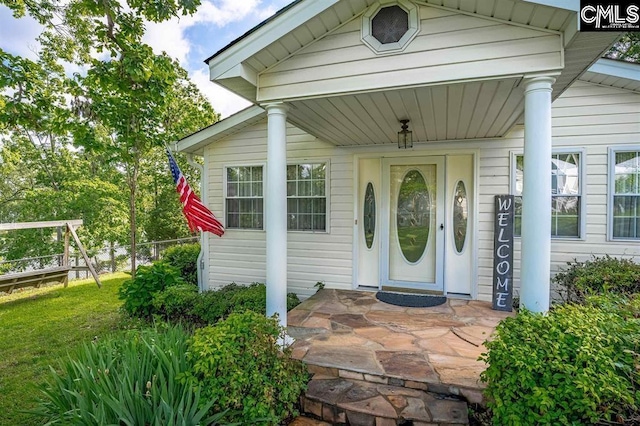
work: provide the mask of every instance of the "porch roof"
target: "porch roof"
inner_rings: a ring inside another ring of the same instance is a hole
[[[376,0],[326,0],[319,2],[304,0],[296,0],[204,61],[209,65],[211,80],[255,103],[257,98],[259,75],[361,15]],[[619,33],[604,32],[594,33],[582,33],[578,31],[578,2],[566,0],[426,0],[419,3],[473,16],[487,18],[525,27],[562,33],[565,47],[565,67],[554,85],[554,99],[558,96],[599,57],[602,52],[618,37]]]
[[[200,153],[204,147],[237,132],[266,118],[266,111],[259,106],[254,105],[182,139],[176,143],[176,150],[194,153]],[[363,122],[359,127],[352,122],[340,123],[337,120],[331,123],[331,131],[312,126],[313,120],[323,120],[321,114],[324,109],[324,105],[336,103],[349,108],[352,100],[337,99],[319,99],[300,102],[294,106],[299,112],[289,117],[290,122],[316,136],[335,143],[337,137],[349,138],[341,132],[346,132],[345,127],[354,127],[347,133],[354,137],[353,132],[362,133],[365,126]],[[600,59],[595,63],[581,76],[579,80],[600,84],[608,85],[638,92],[640,88],[640,65],[616,60]],[[402,98],[413,95],[411,91],[363,94],[356,95],[354,99],[361,105],[367,105],[367,102],[379,101],[388,105],[403,105]],[[485,84],[501,85],[503,89],[499,91],[506,101],[514,88],[515,81],[491,82]],[[378,117],[372,117],[375,111],[364,111],[369,117],[369,123],[378,121],[376,126],[381,127],[391,114],[378,113]],[[427,132],[434,132],[436,138],[438,130],[434,122],[433,127],[417,130],[412,125],[412,129],[416,132],[416,139],[427,140]],[[482,122],[476,125],[476,137],[481,128],[483,132],[494,131],[503,131],[499,127],[500,122],[493,122],[492,126],[482,127]],[[388,131],[386,135],[388,142],[395,137],[395,133],[399,128],[394,121],[386,124]],[[419,90],[421,95],[442,94],[442,89],[425,87]],[[469,91],[474,86],[470,83],[453,89],[469,93],[481,93]],[[471,130],[457,126],[453,132],[463,131],[470,135]],[[487,95],[493,95],[493,91],[486,91]],[[448,127],[444,126],[441,131],[446,132]],[[299,117],[308,116],[308,121]],[[508,122],[502,122],[503,127]],[[372,132],[370,128],[365,132]]]

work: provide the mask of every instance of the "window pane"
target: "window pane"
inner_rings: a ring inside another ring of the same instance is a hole
[[[551,230],[552,236],[573,237],[579,237],[579,207],[580,197],[553,197],[552,202],[552,225]]]
[[[238,196],[238,183],[227,183],[227,197],[234,197]]]
[[[263,187],[262,182],[258,183],[253,183],[252,186],[252,195],[255,197],[262,197],[263,195]]]
[[[320,196],[324,197],[325,195],[325,182],[326,181],[323,180],[319,181],[314,181],[313,184],[313,196]]]
[[[322,214],[316,214],[312,216],[314,217],[313,228],[315,230],[326,230],[326,215]]]
[[[296,180],[297,174],[297,166],[295,165],[288,165],[287,168],[287,180],[291,181]]]
[[[236,168],[228,168],[227,171],[227,181],[230,182],[237,182],[238,180],[238,169]]]
[[[613,216],[613,238],[640,238],[640,231],[639,227],[640,221],[640,196],[614,196]]]
[[[287,196],[297,196],[297,185],[296,181],[292,181],[294,182],[288,182],[287,185]]]
[[[522,209],[522,196],[515,196],[514,199],[514,236],[521,236],[521,231]]]
[[[231,214],[228,213],[227,215],[226,228],[238,228],[239,226],[239,215],[235,213]]]
[[[309,164],[300,164],[302,165],[298,165],[298,169],[299,175],[298,174],[299,179],[301,179],[306,180],[311,179],[311,170],[312,166]]]
[[[239,186],[239,196],[242,197],[249,197],[252,195],[251,192],[251,183],[240,183]]]
[[[227,199],[226,209],[228,213],[235,213],[239,212],[239,200],[235,199]]]
[[[523,185],[524,158],[521,154],[516,157],[516,182],[514,195],[518,196],[522,195]]]
[[[326,163],[320,163],[322,164],[317,164],[313,165],[312,178],[315,180],[324,180],[326,175]]]
[[[467,232],[468,206],[466,188],[463,181],[458,181],[456,185],[452,211],[453,215],[452,221],[453,223],[453,231],[454,243],[457,253],[462,253],[465,244]]]
[[[255,182],[260,182],[263,180],[262,177],[262,167],[260,166],[255,166],[257,167],[252,167],[252,180]]]
[[[311,230],[312,228],[312,215],[308,214],[299,214],[298,219],[298,229],[303,230]]]
[[[298,184],[298,196],[311,196],[311,186],[312,182],[310,181],[299,181]]]
[[[579,154],[575,153],[571,154],[557,154],[552,156],[552,194],[563,195],[574,195],[579,194],[580,190],[579,183]]]

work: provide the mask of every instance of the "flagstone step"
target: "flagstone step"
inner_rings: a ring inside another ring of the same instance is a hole
[[[301,399],[302,410],[305,414],[332,424],[345,424],[357,426],[383,426],[402,425],[425,426],[463,425],[468,424],[467,402],[454,397],[392,385],[316,374],[310,382],[306,394]]]

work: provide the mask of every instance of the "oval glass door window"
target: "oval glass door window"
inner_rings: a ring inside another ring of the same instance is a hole
[[[429,237],[431,218],[431,201],[429,191],[423,175],[419,171],[414,169],[407,172],[400,186],[399,190],[397,206],[397,231],[398,241],[402,254],[409,263],[415,263],[423,256]]]
[[[463,181],[458,181],[455,188],[455,193],[453,203],[453,222],[454,242],[457,253],[462,253],[466,240],[468,220],[468,199],[465,185]]]
[[[372,184],[370,181],[367,185],[364,197],[363,218],[363,229],[365,241],[367,248],[371,250],[375,236],[376,216],[376,203],[374,189]]]

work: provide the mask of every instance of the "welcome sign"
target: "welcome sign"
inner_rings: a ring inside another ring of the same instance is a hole
[[[515,203],[513,195],[495,195],[494,250],[493,275],[493,309],[503,311],[512,311],[513,291],[513,244]]]

